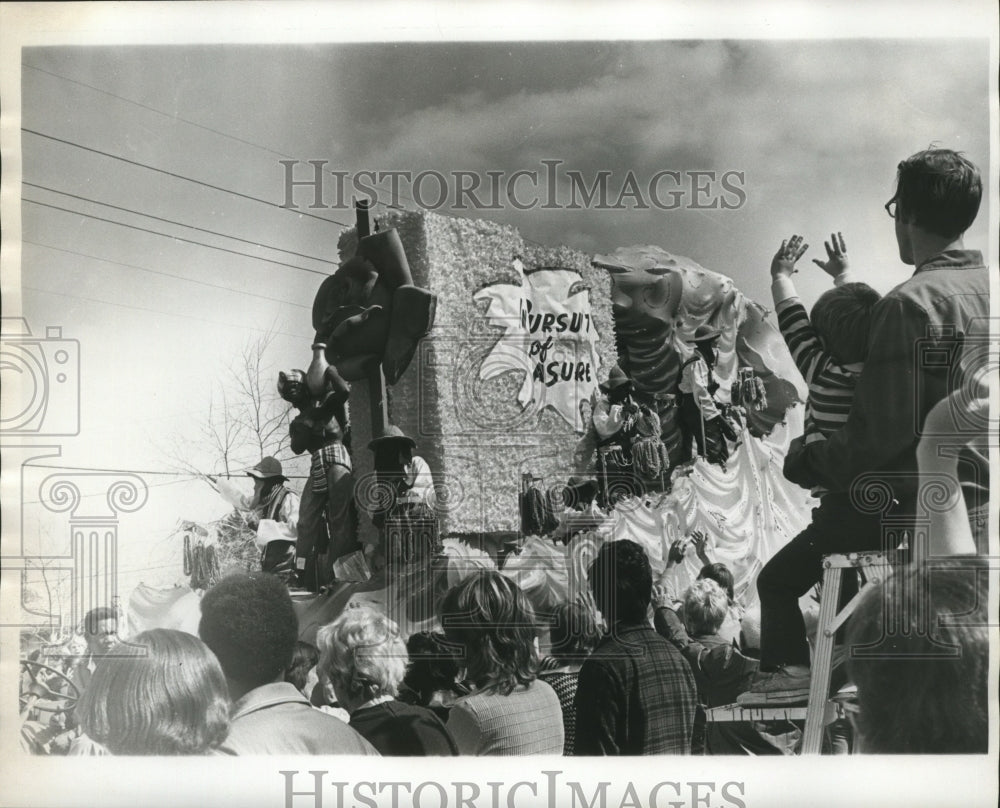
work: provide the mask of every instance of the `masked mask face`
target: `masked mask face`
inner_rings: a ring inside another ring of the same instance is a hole
[[[254,478],[254,490],[249,503],[251,508],[255,508],[260,505],[263,491],[266,485],[266,481],[258,478]]]

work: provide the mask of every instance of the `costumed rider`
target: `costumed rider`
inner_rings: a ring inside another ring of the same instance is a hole
[[[524,490],[521,496],[521,531],[524,536],[542,536],[548,534],[557,526],[558,522],[553,512],[548,494],[541,486],[543,478],[531,472],[522,475]]]
[[[669,454],[661,438],[662,430],[661,419],[653,408],[645,404],[640,404],[636,427],[637,435],[632,447],[633,458],[635,473],[646,483],[658,482],[670,468]]]
[[[574,475],[569,478],[563,490],[563,501],[565,505],[559,524],[550,534],[550,538],[556,543],[568,544],[576,534],[594,530],[606,520],[606,515],[595,503],[599,487],[597,479],[588,476]]]
[[[399,547],[386,547],[384,540],[388,521],[411,524],[416,520],[425,521],[434,519],[434,483],[430,468],[424,459],[414,453],[417,444],[397,426],[390,425],[383,435],[370,441],[368,448],[374,453],[374,467],[379,484],[387,485],[391,494],[386,505],[374,511],[371,519],[383,536],[383,546],[392,554],[404,550]],[[436,534],[430,540],[436,542]]]
[[[699,455],[703,456],[710,462],[725,467],[729,457],[729,450],[726,439],[737,441],[737,432],[726,416],[724,408],[714,397],[719,387],[713,372],[718,360],[717,342],[721,331],[706,324],[697,327],[694,335],[686,342],[694,346],[692,355],[681,364],[678,388],[678,424],[681,431],[681,462],[686,462],[692,458],[692,443],[696,444]]]
[[[295,583],[296,532],[299,515],[299,497],[284,485],[288,478],[284,476],[281,463],[275,457],[266,457],[246,473],[254,480],[254,492],[250,498],[242,497],[241,509],[248,512],[246,516],[249,527],[257,532],[257,544],[262,547],[261,562],[262,571],[276,575],[287,584]]]
[[[633,468],[632,445],[636,437],[640,411],[632,396],[634,387],[632,381],[618,365],[611,367],[607,381],[599,385],[602,396],[598,397],[593,410],[592,420],[597,439],[597,468],[600,481],[601,506],[608,507],[624,495],[639,492]]]

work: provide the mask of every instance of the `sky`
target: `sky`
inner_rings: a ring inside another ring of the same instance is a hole
[[[296,191],[299,210],[286,210],[283,160],[325,160],[330,171],[488,172],[544,171],[545,160],[592,180],[601,171],[611,171],[610,188],[617,190],[630,170],[644,187],[658,171],[739,173],[742,193],[733,209],[691,209],[689,191],[680,210],[533,210],[438,211],[511,224],[532,241],[600,253],[638,244],[656,244],[731,277],[748,296],[769,304],[769,261],[781,239],[797,231],[812,245],[798,279],[807,304],[825,288],[825,276],[807,260],[822,255],[822,241],[833,229],[844,232],[853,267],[882,293],[910,276],[898,259],[892,226],[882,207],[892,194],[896,162],[932,143],[963,151],[986,171],[989,163],[989,56],[988,40],[831,39],[536,42],[37,46],[21,50],[21,209],[20,312],[36,335],[53,325],[80,345],[80,435],[61,440],[62,456],[40,464],[148,471],[149,498],[142,510],[122,518],[121,585],[125,593],[140,580],[161,586],[180,581],[180,538],[170,536],[179,520],[219,518],[227,507],[204,483],[176,477],[172,451],[183,444],[190,462],[209,473],[213,459],[196,445],[211,397],[247,339],[270,331],[269,372],[307,364],[312,334],[308,311],[319,282],[337,266],[336,243],[351,210],[306,208],[310,195]],[[49,514],[26,495],[25,531],[59,545],[66,517]],[[986,250],[989,214],[986,202],[967,241]],[[17,296],[5,295],[4,315],[16,314]],[[411,188],[398,204],[414,208]],[[556,194],[569,192],[563,173]]]

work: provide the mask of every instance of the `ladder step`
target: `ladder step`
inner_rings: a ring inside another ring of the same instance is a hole
[[[741,706],[737,704],[709,708],[705,710],[708,723],[786,721],[805,721],[807,713],[807,705]],[[832,699],[826,703],[823,719],[823,725],[846,716],[848,709],[842,700]]]

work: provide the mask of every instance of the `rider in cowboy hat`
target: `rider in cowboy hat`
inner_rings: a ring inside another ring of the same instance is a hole
[[[597,437],[598,449],[597,467],[601,483],[601,507],[608,507],[618,498],[639,492],[633,472],[631,446],[636,434],[636,426],[639,409],[632,397],[634,383],[617,364],[611,368],[606,382],[598,385],[604,396],[598,398],[593,410],[592,421]]]
[[[295,580],[295,549],[299,504],[299,497],[284,485],[288,478],[284,476],[281,462],[269,455],[245,473],[254,480],[254,493],[245,504],[250,513],[247,520],[250,527],[259,531],[262,522],[267,519],[277,523],[276,528],[289,538],[274,538],[266,541],[261,557],[262,570],[276,575],[289,584]]]
[[[719,386],[712,372],[718,360],[716,345],[722,331],[708,324],[701,324],[686,342],[694,347],[692,355],[681,364],[678,403],[678,425],[681,431],[681,463],[691,459],[692,441],[697,444],[698,453],[710,461],[724,466],[728,456],[728,447],[724,437],[734,440],[738,437],[713,397]]]

